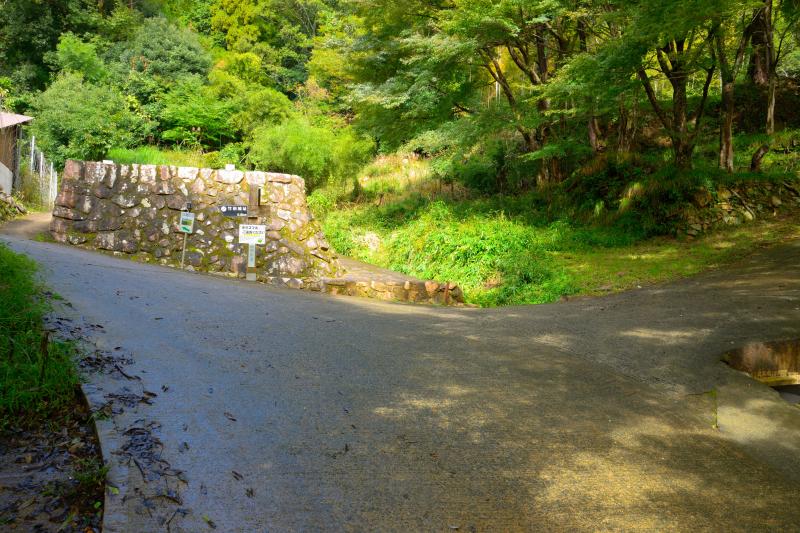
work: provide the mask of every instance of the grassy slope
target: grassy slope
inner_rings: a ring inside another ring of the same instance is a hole
[[[440,186],[431,178],[426,163],[412,158],[387,157],[368,168],[359,180],[356,200],[334,207],[335,192],[321,191],[311,196],[312,208],[322,216],[324,228],[334,247],[342,253],[416,276],[460,283],[470,302],[487,306],[552,302],[564,296],[601,294],[684,277],[730,262],[762,245],[800,236],[800,225],[796,217],[762,220],[748,225],[724,229],[693,241],[682,241],[664,237],[644,239],[637,230],[567,222],[570,218],[548,215],[544,204],[534,196],[473,198],[464,190]]]

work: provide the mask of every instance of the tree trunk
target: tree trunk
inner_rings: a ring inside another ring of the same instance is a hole
[[[761,172],[761,164],[764,156],[768,153],[769,149],[769,144],[764,144],[755,152],[752,158],[750,168],[751,172]]]
[[[692,169],[692,159],[694,146],[682,139],[673,139],[673,150],[675,159],[674,161],[677,168],[683,170]]]
[[[776,100],[777,78],[776,74],[773,70],[770,75],[767,91],[768,93],[767,98],[766,133],[771,136],[775,130],[775,114]]]
[[[724,170],[730,173],[734,172],[734,153],[732,139],[734,116],[735,111],[734,88],[734,80],[724,80],[722,90],[722,119],[720,125],[720,138],[719,167]]]
[[[592,149],[594,153],[598,153],[601,148],[600,138],[601,134],[599,128],[598,120],[596,116],[592,116],[589,120],[588,125],[588,132],[589,142]]]
[[[630,111],[627,108],[623,99],[620,99],[619,108],[619,114],[618,139],[617,148],[619,152],[629,152],[633,144],[635,138],[637,123],[637,117],[638,101],[634,95],[633,105]]]
[[[772,69],[772,47],[773,47],[771,23],[772,9],[772,0],[764,0],[764,7],[758,9],[750,26],[750,30],[752,35],[752,51],[748,71],[748,75],[752,83],[757,86],[766,89],[769,83],[770,74]]]
[[[691,168],[693,147],[689,139],[687,123],[687,76],[680,74],[670,79],[673,89],[673,115],[672,119],[673,129],[671,136],[675,158],[675,163],[678,168],[683,169]]]

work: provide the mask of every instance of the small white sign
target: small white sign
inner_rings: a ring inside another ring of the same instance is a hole
[[[267,227],[264,225],[239,225],[239,244],[245,244],[262,245],[266,244],[266,235]]]
[[[180,232],[192,235],[195,221],[195,214],[188,212],[181,212],[180,222],[179,227]]]

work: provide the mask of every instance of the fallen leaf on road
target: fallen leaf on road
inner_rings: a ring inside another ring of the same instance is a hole
[[[237,420],[232,414],[228,412],[224,412],[224,416],[230,420],[235,422]]]
[[[243,478],[243,476],[239,473],[235,471],[232,471],[232,474],[234,478],[238,481],[241,481]]]
[[[216,525],[208,516],[203,515],[203,519],[211,529],[216,529],[217,526]]]

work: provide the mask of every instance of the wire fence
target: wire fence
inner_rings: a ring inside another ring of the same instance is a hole
[[[20,182],[18,187],[27,203],[51,210],[53,209],[58,192],[59,176],[54,166],[37,147],[35,135],[28,138],[23,137],[18,145],[20,166]]]

